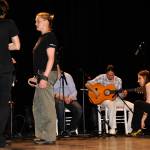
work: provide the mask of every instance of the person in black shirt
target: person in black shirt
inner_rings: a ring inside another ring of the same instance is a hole
[[[143,135],[143,131],[146,135],[150,130],[150,72],[147,70],[142,70],[137,73],[138,78],[138,82],[141,88],[141,92],[143,92],[143,99],[139,100],[136,100],[134,103],[134,110],[132,122],[132,126],[133,130],[130,135],[132,136],[136,136]]]
[[[53,94],[53,86],[57,79],[57,70],[56,59],[57,41],[55,34],[52,31],[52,21],[54,16],[52,14],[45,12],[41,12],[36,15],[36,20],[35,18],[36,24],[35,23],[37,30],[41,32],[41,35],[38,40],[33,50],[33,67],[35,76],[29,79],[28,82],[31,86],[35,86],[36,87],[33,102],[33,113],[35,124],[35,137],[34,142],[37,144],[55,144],[56,138],[56,117],[55,102]]]
[[[11,90],[13,74],[14,68],[9,50],[19,50],[20,48],[20,42],[18,34],[18,30],[13,20],[9,19],[5,19],[9,8],[8,3],[4,0],[0,0],[0,147],[5,147],[6,144],[5,137],[3,136],[6,124],[8,119],[9,113],[9,106],[8,101],[10,100],[11,94]],[[11,39],[11,43],[10,41]]]

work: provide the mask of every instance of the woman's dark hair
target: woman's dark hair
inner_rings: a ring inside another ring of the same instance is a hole
[[[145,84],[149,82],[150,82],[150,72],[147,70],[142,70],[137,74],[141,76],[145,79]]]
[[[149,81],[150,83],[150,72],[147,70],[142,70],[138,72],[138,75],[142,76],[144,78],[145,82],[146,85]],[[146,90],[145,85],[144,88],[143,86],[141,90],[143,91],[144,96],[144,100],[146,100]]]
[[[0,0],[0,18],[4,18],[7,14],[9,9],[9,6],[6,0]]]
[[[112,64],[109,64],[106,69],[106,72],[113,71],[111,72],[115,72],[114,67]]]

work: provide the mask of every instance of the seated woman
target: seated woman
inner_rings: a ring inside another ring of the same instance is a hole
[[[134,112],[132,122],[132,127],[133,131],[131,132],[131,136],[135,136],[143,134],[143,129],[147,129],[150,128],[150,72],[147,70],[141,70],[138,74],[138,82],[141,87],[142,90],[144,94],[144,96],[143,100],[139,100],[135,101],[134,106]]]

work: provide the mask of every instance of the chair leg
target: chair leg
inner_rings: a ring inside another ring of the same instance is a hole
[[[127,116],[128,110],[127,112],[126,108],[124,108],[124,119],[125,129],[125,133],[127,136],[128,132],[128,125]]]
[[[100,111],[100,106],[98,106],[98,133],[100,133],[101,135],[102,131],[102,117],[100,113],[101,109]]]
[[[56,118],[56,134],[58,137],[58,120]]]
[[[105,121],[108,122],[109,120],[108,113],[108,109],[109,108],[105,107]],[[106,133],[108,133],[108,124],[106,122],[105,125]]]

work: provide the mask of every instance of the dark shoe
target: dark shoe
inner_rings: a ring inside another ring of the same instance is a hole
[[[6,141],[4,137],[0,137],[0,148],[2,148],[6,146]]]
[[[90,133],[90,137],[95,137],[99,136],[98,131],[95,130]]]
[[[62,131],[60,135],[60,137],[70,137],[70,132],[68,131]]]
[[[5,143],[0,143],[0,148],[3,148],[7,145]]]
[[[57,143],[54,141],[41,140],[37,140],[39,141],[34,141],[35,144],[44,145],[52,145]]]
[[[75,130],[71,130],[69,133],[70,136],[72,137],[76,137],[77,135],[76,131]]]

